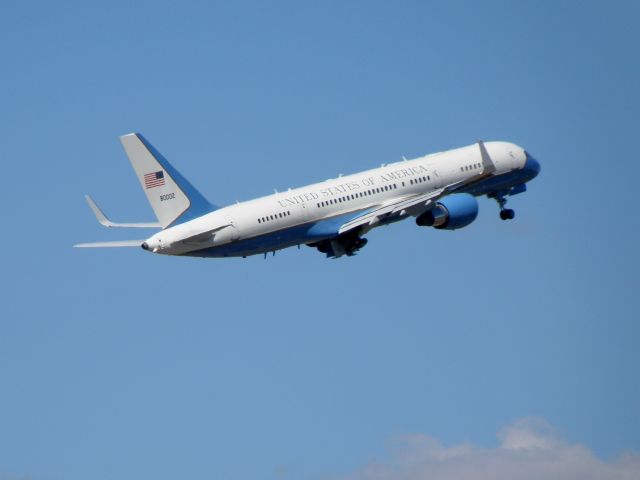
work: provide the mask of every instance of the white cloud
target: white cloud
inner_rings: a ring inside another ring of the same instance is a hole
[[[482,448],[467,443],[451,446],[445,446],[435,438],[425,435],[410,435],[399,440],[389,461],[372,463],[356,473],[346,476],[345,480],[576,480],[640,480],[640,455],[627,453],[611,461],[600,460],[587,447],[562,440],[548,423],[540,419],[525,418],[512,423],[498,433],[499,446],[494,448]]]

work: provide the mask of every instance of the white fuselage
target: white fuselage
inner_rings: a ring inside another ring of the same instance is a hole
[[[374,169],[321,182],[224,207],[198,218],[166,229],[155,234],[147,241],[151,249],[159,253],[178,255],[206,248],[210,248],[285,231],[298,226],[381,205],[399,198],[408,198],[435,190],[444,186],[476,177],[482,170],[481,154],[476,144],[465,147],[390,164]],[[527,155],[522,148],[512,143],[502,142],[487,142],[485,146],[497,170],[491,175],[497,176],[523,168]],[[203,238],[197,238],[200,233],[214,231]],[[309,242],[303,237],[291,244]],[[258,248],[248,253],[259,253],[262,249]]]

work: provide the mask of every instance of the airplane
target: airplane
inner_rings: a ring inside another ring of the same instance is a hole
[[[516,213],[506,207],[507,197],[526,192],[528,182],[538,175],[541,167],[538,161],[518,145],[503,141],[477,142],[472,145],[389,164],[373,169],[223,207],[214,206],[156,150],[139,132],[119,137],[158,222],[134,223],[115,223],[108,219],[90,196],[86,198],[99,223],[107,227],[142,228],[160,228],[158,232],[146,239],[78,244],[79,248],[102,247],[138,247],[157,254],[208,258],[241,257],[268,253],[294,246],[306,245],[315,248],[330,258],[354,255],[367,244],[366,234],[374,228],[414,217],[416,225],[443,230],[456,230],[469,225],[476,219],[479,207],[476,197],[485,195],[498,203],[501,220],[512,220]]]

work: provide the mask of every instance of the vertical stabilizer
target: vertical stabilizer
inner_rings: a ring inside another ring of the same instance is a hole
[[[163,228],[199,217],[216,209],[216,207],[211,204],[139,133],[132,133],[119,137],[150,204],[158,220]]]

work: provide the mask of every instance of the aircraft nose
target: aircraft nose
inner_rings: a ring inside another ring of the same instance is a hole
[[[147,242],[143,242],[141,246],[141,248],[145,250],[149,250],[149,246]]]
[[[526,153],[526,159],[525,164],[523,168],[527,173],[530,179],[534,178],[540,173],[541,167],[539,162],[532,156],[528,152],[524,152]]]

